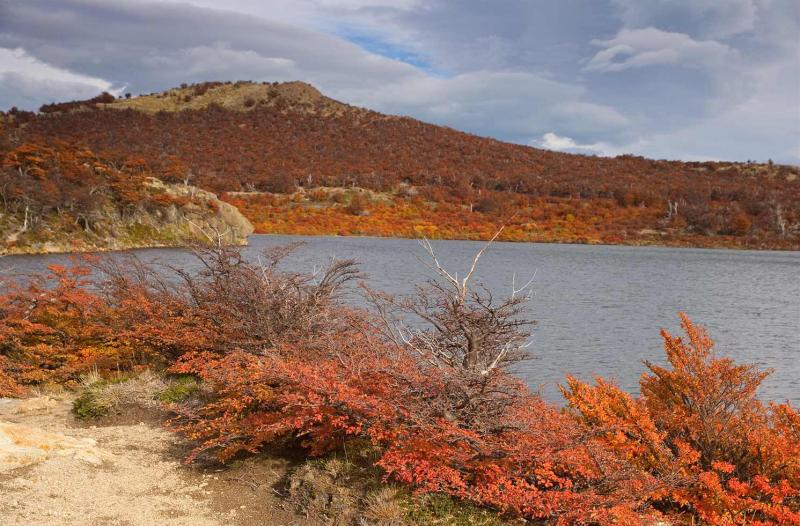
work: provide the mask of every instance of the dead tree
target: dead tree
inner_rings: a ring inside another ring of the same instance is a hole
[[[513,284],[510,296],[498,300],[486,286],[473,283],[475,271],[482,256],[502,229],[474,256],[467,274],[462,278],[444,268],[429,241],[425,238],[420,243],[429,256],[428,266],[435,272],[437,277],[418,287],[413,295],[401,297],[367,290],[369,298],[378,311],[385,330],[395,344],[417,355],[422,365],[431,367],[448,380],[446,399],[443,409],[446,416],[476,423],[477,419],[487,423],[516,397],[514,385],[504,373],[513,364],[529,358],[530,335],[533,322],[523,316],[524,305],[530,298],[533,278],[520,288]]]

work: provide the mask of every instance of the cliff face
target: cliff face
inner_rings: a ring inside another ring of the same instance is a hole
[[[247,236],[253,232],[253,225],[233,206],[219,200],[215,194],[187,185],[165,183],[155,178],[149,178],[144,181],[144,192],[154,199],[122,209],[109,200],[96,207],[91,222],[78,223],[66,221],[55,213],[44,217],[33,227],[26,226],[24,215],[0,215],[0,237],[3,241],[0,254],[22,254],[118,250],[132,248],[183,246],[195,243],[216,243],[240,245],[246,244]]]

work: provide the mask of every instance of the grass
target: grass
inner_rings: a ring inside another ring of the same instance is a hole
[[[82,383],[84,387],[81,393],[73,402],[73,411],[76,416],[83,419],[96,419],[109,415],[114,407],[113,401],[107,394],[107,390],[110,386],[126,382],[129,378],[124,376],[108,379],[101,379],[97,373],[92,373],[83,378]]]
[[[406,507],[405,518],[411,524],[438,526],[503,526],[509,524],[492,511],[444,495],[428,494],[411,497],[407,502]]]
[[[506,526],[511,523],[504,520],[496,513],[448,496],[431,494],[415,495],[408,488],[387,482],[383,478],[384,473],[374,466],[377,451],[366,443],[348,442],[346,457],[343,451],[324,458],[307,460],[294,469],[288,476],[287,493],[289,502],[301,513],[321,519],[323,523],[340,524],[373,524],[383,526],[433,525],[438,526]]]

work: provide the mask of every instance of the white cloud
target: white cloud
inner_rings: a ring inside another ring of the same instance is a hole
[[[537,144],[544,148],[554,150],[566,150],[573,149],[578,147],[577,143],[570,137],[563,137],[551,132],[547,132],[542,137],[541,141]]]
[[[755,26],[758,16],[758,0],[613,0],[622,10],[623,19],[627,27],[638,28],[655,26],[668,30],[708,38],[723,38],[751,31]],[[761,3],[768,3],[772,0],[761,0]]]
[[[592,40],[592,44],[603,49],[595,54],[585,67],[585,71],[614,72],[635,68],[658,65],[672,65],[695,68],[717,68],[725,65],[737,56],[735,50],[724,44],[714,41],[696,41],[686,34],[666,32],[652,27],[642,29],[622,29],[614,38],[607,40]]]
[[[611,156],[619,155],[623,153],[629,153],[641,145],[638,141],[626,147],[620,147],[604,142],[599,142],[588,144],[579,144],[573,138],[566,136],[561,136],[553,132],[546,132],[540,139],[531,141],[529,145],[541,148],[563,152],[583,154],[588,155]]]
[[[33,81],[50,82],[72,85],[84,85],[100,91],[107,91],[112,90],[112,84],[102,79],[74,73],[66,69],[55,67],[41,61],[30,55],[22,48],[8,49],[0,47],[0,76],[11,74],[15,74]]]
[[[0,98],[8,108],[14,106],[26,109],[33,109],[46,102],[91,98],[104,91],[119,95],[123,88],[114,88],[111,83],[103,79],[75,73],[63,68],[55,67],[37,59],[21,48],[9,49],[0,47]]]

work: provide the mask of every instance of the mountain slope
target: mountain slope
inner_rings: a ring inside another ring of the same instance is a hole
[[[629,156],[602,158],[560,153],[497,141],[402,117],[390,116],[336,102],[304,83],[265,84],[241,83],[206,83],[128,99],[49,105],[38,115],[5,115],[6,148],[32,140],[64,140],[87,145],[96,151],[142,159],[165,180],[187,180],[214,191],[262,191],[291,194],[299,184],[307,190],[316,187],[361,187],[397,198],[400,185],[410,185],[429,207],[441,202],[456,205],[484,222],[532,221],[535,209],[547,211],[547,217],[537,219],[538,231],[563,228],[568,215],[591,223],[586,207],[614,212],[598,215],[584,239],[589,242],[645,242],[754,247],[797,248],[800,244],[800,182],[797,167],[749,163],[689,163],[651,160]],[[582,236],[565,236],[564,240],[581,240]],[[329,203],[332,208],[348,203]]]

